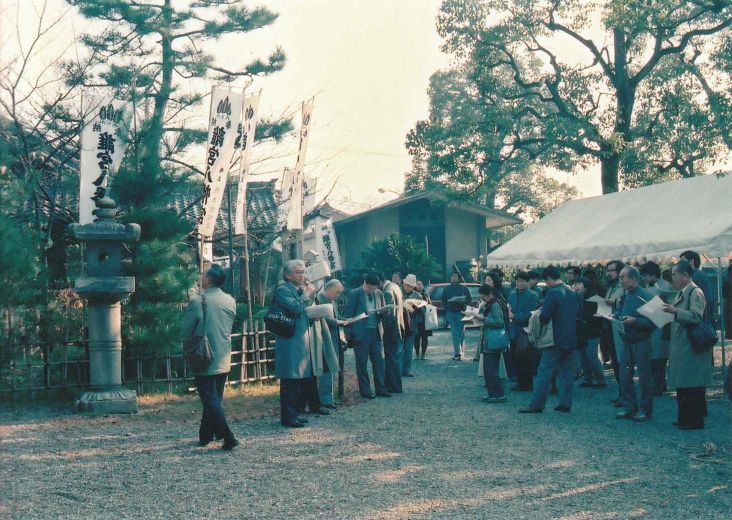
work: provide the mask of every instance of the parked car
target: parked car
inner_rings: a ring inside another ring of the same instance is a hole
[[[437,308],[439,328],[442,329],[448,328],[445,311],[442,306],[442,294],[445,287],[449,285],[448,283],[436,283],[428,286],[426,290],[431,300],[433,305]],[[477,283],[465,283],[464,285],[469,289],[471,296],[470,306],[478,306],[479,298],[478,290],[481,285]]]

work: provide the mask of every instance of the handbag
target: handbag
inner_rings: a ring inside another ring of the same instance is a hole
[[[424,325],[426,330],[430,331],[435,330],[439,328],[439,323],[437,309],[435,306],[428,304],[425,308],[425,320]]]
[[[486,328],[484,334],[483,352],[501,352],[507,349],[509,342],[505,327],[500,327],[502,328],[494,329]]]
[[[704,353],[711,349],[718,341],[717,333],[711,323],[705,319],[696,324],[687,324],[687,332],[694,352],[699,353]]]
[[[716,331],[711,323],[707,319],[703,319],[698,323],[686,323],[687,332],[693,351],[697,353],[704,353],[711,349],[719,340]],[[690,309],[691,305],[691,298],[689,297],[687,308]]]
[[[273,297],[273,301],[264,318],[266,329],[273,334],[286,338],[290,338],[294,336],[296,323],[296,318],[289,315],[276,303],[275,297]]]
[[[201,295],[202,311],[203,316],[202,323],[202,334],[200,338],[197,334],[183,343],[183,352],[186,360],[194,372],[201,372],[210,365],[213,359],[213,354],[210,345],[206,336],[206,300],[204,295]]]

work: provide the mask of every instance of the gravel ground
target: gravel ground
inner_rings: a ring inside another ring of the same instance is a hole
[[[437,334],[425,361],[414,361],[416,378],[406,380],[405,393],[390,399],[376,399],[341,408],[330,417],[311,417],[310,427],[297,430],[279,428],[276,416],[268,415],[232,423],[242,445],[232,452],[195,447],[197,414],[186,420],[174,415],[147,422],[138,416],[94,417],[45,413],[3,414],[0,418],[1,518],[162,518],[306,518],[373,519],[412,518],[613,519],[617,518],[704,519],[732,519],[732,470],[731,407],[717,392],[710,400],[707,430],[681,432],[670,424],[675,418],[675,401],[668,395],[657,399],[654,419],[646,424],[616,420],[609,401],[617,391],[614,384],[605,389],[576,389],[572,414],[552,412],[556,397],[551,397],[544,414],[519,415],[516,408],[528,404],[529,394],[512,394],[507,404],[487,405],[480,401],[483,391],[475,362],[452,362],[447,333]],[[471,330],[469,344],[475,345],[476,332]],[[186,406],[197,408],[191,396]],[[352,374],[353,355],[347,354]]]

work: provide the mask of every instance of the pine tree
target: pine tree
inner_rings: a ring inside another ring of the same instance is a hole
[[[218,64],[213,56],[205,52],[206,42],[226,37],[239,36],[273,23],[278,16],[264,8],[249,9],[232,0],[194,1],[184,8],[171,0],[141,3],[134,0],[66,0],[85,17],[100,22],[101,30],[81,38],[90,55],[98,56],[100,65],[82,78],[85,84],[111,87],[119,98],[131,100],[136,108],[136,129],[123,165],[111,182],[109,193],[121,209],[123,221],[139,223],[142,227],[142,239],[133,249],[128,274],[136,276],[136,292],[125,306],[126,344],[129,353],[169,351],[177,346],[179,316],[188,291],[195,283],[195,256],[186,237],[191,231],[191,224],[172,208],[174,195],[186,189],[199,190],[190,184],[202,172],[194,165],[186,162],[184,152],[206,140],[206,128],[188,128],[182,118],[195,110],[203,112],[204,93],[189,89],[191,84],[227,83],[239,78],[272,73],[284,67],[285,55],[278,47],[266,60],[258,59],[239,70],[229,70]],[[291,128],[288,122],[262,121],[258,129],[258,136],[277,137]]]

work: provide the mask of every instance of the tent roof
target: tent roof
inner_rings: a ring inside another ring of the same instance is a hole
[[[566,202],[537,223],[488,255],[487,261],[493,265],[537,266],[604,262],[614,259],[636,259],[642,257],[659,260],[679,256],[684,250],[693,250],[711,257],[724,257],[732,253],[732,174],[723,176],[709,175],[668,182],[611,194]]]

